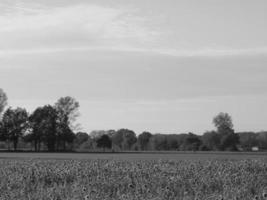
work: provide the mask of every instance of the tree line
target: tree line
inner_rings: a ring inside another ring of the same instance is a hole
[[[133,131],[128,129],[92,131],[90,134],[83,132],[75,131],[77,128],[76,120],[79,115],[79,102],[74,98],[69,96],[60,98],[54,105],[46,105],[36,108],[32,113],[28,113],[26,109],[22,108],[17,108],[7,107],[7,96],[1,88],[0,91],[0,149],[17,150],[52,151],[60,151],[179,151],[234,151],[241,150],[250,151],[254,146],[262,150],[267,150],[267,132],[261,132],[257,133],[251,132],[235,133],[231,116],[227,113],[220,113],[213,118],[213,123],[216,130],[206,132],[202,135],[197,135],[193,133],[173,134],[153,134],[147,131],[143,132],[138,135]]]

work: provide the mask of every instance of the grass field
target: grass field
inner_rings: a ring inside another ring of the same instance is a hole
[[[40,153],[0,153],[0,200],[7,200],[14,199],[26,200],[75,200],[159,200],[220,200],[225,199],[234,200],[241,199],[239,200],[267,199],[267,161],[265,153],[176,153],[168,153],[164,152],[157,154],[152,152],[147,154],[141,153],[136,154],[130,153],[110,154]]]

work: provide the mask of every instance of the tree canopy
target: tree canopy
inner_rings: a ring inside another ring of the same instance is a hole
[[[1,119],[1,115],[4,110],[4,109],[7,104],[7,96],[5,92],[4,93],[3,89],[0,88],[0,117]]]

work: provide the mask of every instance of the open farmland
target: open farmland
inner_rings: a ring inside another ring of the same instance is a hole
[[[183,200],[232,199],[253,200],[256,196],[259,199],[265,199],[267,184],[267,160],[263,158],[265,154],[249,154],[211,153],[207,154],[199,153],[183,154],[175,153],[169,154],[165,153],[159,154],[84,154],[51,154],[45,153],[37,154],[29,153],[15,154],[1,153],[1,157],[6,159],[0,159],[0,199],[21,199],[44,200],[49,199],[58,200],[73,199],[120,200]]]
[[[267,152],[135,152],[113,153],[30,153],[2,152],[0,155],[0,159],[29,159],[33,158],[46,159],[102,159],[125,160],[156,160],[160,159],[165,160],[204,160],[217,159],[221,160],[228,159],[232,160],[255,159],[262,159],[267,158]]]

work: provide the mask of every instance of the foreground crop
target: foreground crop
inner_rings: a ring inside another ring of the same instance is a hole
[[[0,160],[0,199],[18,199],[22,200],[27,199],[51,199],[56,200],[65,199],[96,199],[103,200],[107,199],[116,200],[129,200],[133,199],[148,200],[165,200],[214,199],[234,199],[251,200],[255,198],[265,199],[265,189],[267,185],[267,162],[258,160],[232,161],[124,161],[100,160],[4,160]]]

